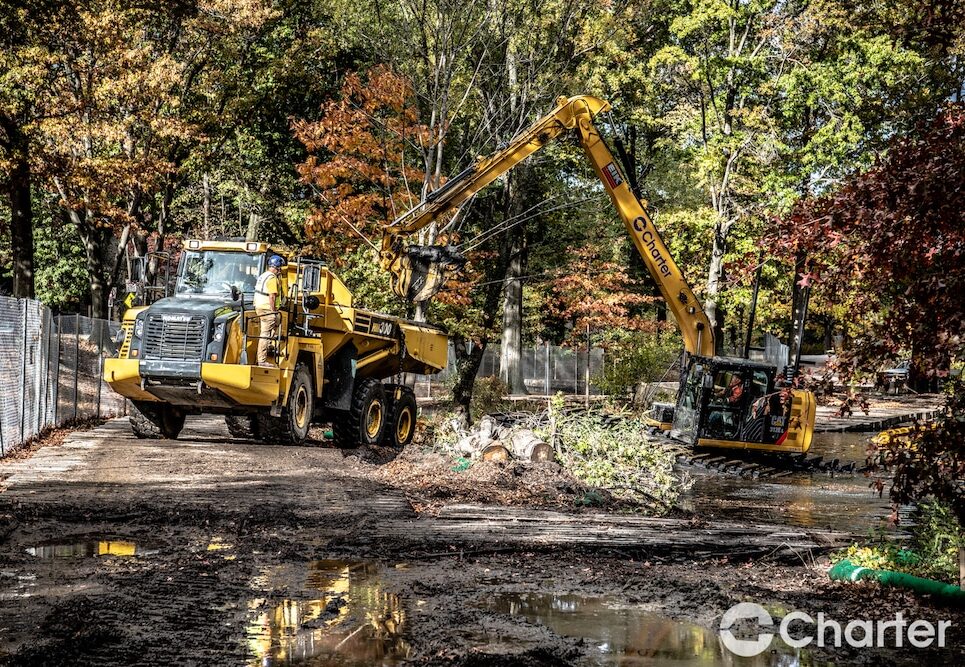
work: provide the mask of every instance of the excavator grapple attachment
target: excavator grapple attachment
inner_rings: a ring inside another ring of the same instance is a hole
[[[397,257],[396,262],[390,273],[393,291],[398,295],[416,303],[426,301],[437,293],[452,274],[464,266],[466,259],[455,246],[441,246],[437,245],[425,246],[410,245]]]

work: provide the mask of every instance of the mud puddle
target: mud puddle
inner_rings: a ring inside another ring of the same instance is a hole
[[[723,646],[716,631],[686,622],[677,621],[605,598],[535,593],[503,593],[496,596],[483,607],[498,613],[525,618],[546,626],[559,635],[581,639],[586,643],[588,664],[601,666],[645,664],[649,666],[714,665],[744,665],[754,667],[796,665],[819,667],[830,664],[814,660],[809,652],[788,646],[775,637],[769,649],[759,656],[743,658],[734,655]]]
[[[29,555],[45,560],[100,557],[112,556],[117,557],[126,557],[156,553],[157,549],[156,545],[147,545],[119,537],[109,537],[86,536],[65,539],[51,540],[26,548],[25,552]]]
[[[280,566],[264,571],[253,583],[262,590],[287,591],[286,596],[253,599],[248,602],[247,648],[254,656],[251,665],[397,665],[410,654],[410,646],[403,636],[407,616],[400,598],[384,591],[375,564],[353,561],[321,560],[311,562],[308,567]]]
[[[809,528],[825,528],[864,535],[881,530],[892,531],[894,527],[889,520],[891,512],[889,501],[872,492],[869,479],[861,474],[831,476],[825,473],[799,474],[775,480],[766,480],[728,476],[696,468],[691,471],[695,484],[680,498],[680,506],[701,516],[742,521],[750,520]],[[808,455],[823,456],[825,460],[839,459],[844,464],[853,461],[864,464],[868,439],[871,433],[818,433]],[[910,507],[902,507],[899,514],[903,523],[907,523]]]

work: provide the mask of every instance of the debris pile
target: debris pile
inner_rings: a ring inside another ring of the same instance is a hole
[[[458,420],[443,417],[424,430],[424,434],[392,460],[367,471],[367,475],[405,491],[414,507],[420,511],[432,511],[446,503],[473,502],[542,507],[618,507],[659,514],[669,511],[688,482],[673,470],[674,452],[647,438],[643,421],[632,416],[552,408],[537,412],[493,413],[482,418],[472,429],[464,428]]]

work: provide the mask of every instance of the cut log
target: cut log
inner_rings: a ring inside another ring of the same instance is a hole
[[[478,443],[480,447],[484,447],[499,438],[497,432],[498,427],[492,417],[487,415],[482,418],[478,425]]]
[[[507,461],[511,460],[512,456],[509,450],[501,442],[492,442],[484,447],[480,453],[481,458],[486,461]]]
[[[553,460],[554,456],[553,448],[539,437],[532,430],[524,429],[513,434],[510,440],[510,445],[513,455],[517,459],[527,461],[549,461]]]

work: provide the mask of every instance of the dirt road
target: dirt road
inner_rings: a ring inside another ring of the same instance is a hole
[[[842,536],[764,525],[703,525],[686,517],[654,520],[591,511],[449,506],[434,516],[418,515],[403,492],[375,479],[376,466],[339,450],[316,447],[269,447],[229,438],[219,419],[192,420],[178,441],[137,441],[123,419],[70,436],[62,446],[42,448],[30,459],[0,464],[0,662],[11,664],[507,664],[540,665],[687,661],[709,664],[731,662],[714,629],[724,609],[747,599],[769,605],[779,615],[794,608],[846,618],[886,617],[901,608],[910,617],[953,619],[949,650],[814,650],[778,647],[746,664],[777,664],[792,659],[880,664],[943,659],[962,653],[961,612],[921,606],[907,594],[829,583],[820,569],[785,564],[798,553],[807,562],[814,548]]]

